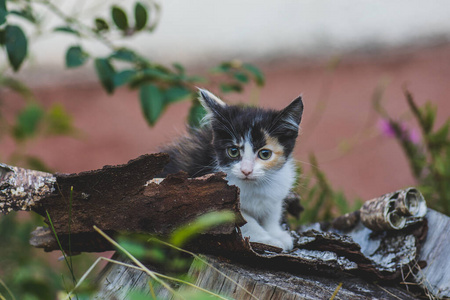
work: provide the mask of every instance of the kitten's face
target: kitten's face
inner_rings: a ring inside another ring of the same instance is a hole
[[[282,168],[292,152],[297,135],[303,109],[303,105],[300,97],[296,99],[287,107],[281,111],[267,110],[250,107],[229,106],[207,91],[200,90],[202,103],[209,112],[209,121],[214,133],[213,145],[216,152],[219,169],[227,174],[229,178],[249,183],[263,183],[270,179],[270,175]]]

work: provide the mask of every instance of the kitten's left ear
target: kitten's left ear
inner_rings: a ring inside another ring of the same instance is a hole
[[[281,118],[285,123],[289,124],[292,129],[297,130],[301,121],[303,112],[303,106],[302,97],[300,96],[295,99],[285,108],[280,112]]]
[[[216,114],[219,111],[227,106],[226,103],[221,100],[216,96],[210,92],[206,90],[202,89],[199,88],[199,95],[200,95],[199,99],[203,107],[210,113]]]

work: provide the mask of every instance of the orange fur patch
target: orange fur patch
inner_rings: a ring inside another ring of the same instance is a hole
[[[272,155],[270,159],[266,160],[264,160],[260,159],[260,163],[263,165],[266,170],[271,169],[278,169],[282,167],[286,161],[283,148],[276,138],[271,137],[266,133],[265,132],[266,144],[263,148],[262,148],[258,150],[258,151],[262,149],[267,149],[272,151]]]

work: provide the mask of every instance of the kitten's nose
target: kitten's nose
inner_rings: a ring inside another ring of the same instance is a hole
[[[249,176],[252,172],[252,170],[247,170],[241,169],[241,171],[245,176]]]

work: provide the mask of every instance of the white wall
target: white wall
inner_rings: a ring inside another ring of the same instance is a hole
[[[245,59],[276,58],[288,56],[303,56],[351,51],[358,49],[367,49],[402,46],[422,42],[439,37],[445,40],[450,40],[450,1],[446,0],[420,1],[416,0],[338,1],[312,0],[297,1],[291,0],[229,0],[225,1],[197,0],[170,0],[160,2],[162,9],[161,21],[155,33],[142,35],[132,41],[134,47],[138,47],[139,51],[152,58],[168,62],[199,63],[234,58]],[[69,45],[77,42],[76,38],[59,34],[58,36],[41,39],[32,46],[32,52],[37,54],[35,60],[41,64],[56,66],[63,64],[65,50]],[[74,15],[80,14],[88,21],[114,3],[130,8],[134,1],[87,1],[75,0],[55,1],[65,10]],[[86,43],[85,47],[95,54],[107,53],[102,45]],[[49,26],[62,23],[57,20],[51,20]]]

